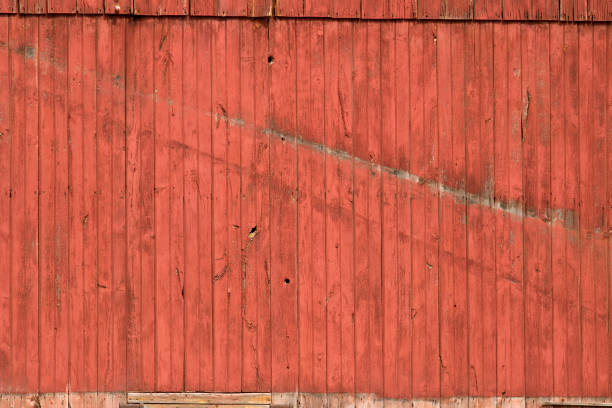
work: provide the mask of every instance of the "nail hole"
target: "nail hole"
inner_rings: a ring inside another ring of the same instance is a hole
[[[290,279],[289,278],[285,278],[284,282],[286,283],[284,284],[289,284],[290,283]]]
[[[274,62],[274,57],[271,55],[269,55],[268,58],[268,63],[271,64]]]

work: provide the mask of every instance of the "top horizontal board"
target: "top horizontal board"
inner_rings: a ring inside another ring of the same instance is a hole
[[[0,0],[0,13],[45,14],[130,14],[147,16],[158,15],[182,15],[228,17],[310,17],[368,19],[472,20],[545,21],[612,21],[612,0],[515,0],[511,1],[495,0],[298,0]]]

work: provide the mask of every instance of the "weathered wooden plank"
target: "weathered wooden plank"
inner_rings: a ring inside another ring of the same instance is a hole
[[[15,13],[18,11],[18,1],[16,0],[4,0],[0,1],[0,13],[10,14]]]
[[[257,129],[253,126],[241,127],[240,152],[241,185],[240,244],[241,249],[240,260],[240,278],[242,294],[241,305],[243,311],[242,328],[242,352],[241,360],[243,368],[243,376],[241,380],[241,391],[257,391],[257,324],[258,320],[257,311],[257,286],[256,263],[257,255],[254,240],[258,239],[257,212],[257,203],[256,198],[259,181],[256,170],[256,147]],[[245,20],[240,23],[240,66],[238,70],[240,74],[240,118],[246,122],[251,124],[255,123],[255,82],[254,33],[252,27],[252,22]]]
[[[411,368],[412,362],[412,310],[411,305],[412,283],[412,270],[411,263],[412,257],[411,236],[412,232],[411,195],[413,184],[406,180],[399,180],[397,195],[397,224],[398,242],[397,247],[398,261],[398,274],[397,278],[398,290],[398,295],[397,358],[397,383],[399,395],[409,399],[412,394],[412,370],[403,368]],[[404,83],[396,82],[395,88],[397,162],[398,168],[406,171],[410,168],[410,122],[402,118],[410,118],[410,87],[403,84],[411,84],[409,43],[411,23],[405,22],[399,22],[396,27],[395,39],[396,53],[395,68],[397,76],[404,78]]]
[[[241,304],[243,287],[242,276],[242,247],[243,237],[247,236],[250,229],[241,225],[241,208],[242,204],[241,195],[241,134],[242,128],[231,123],[228,129],[227,164],[228,172],[227,176],[228,200],[228,225],[229,247],[228,256],[229,268],[227,277],[228,287],[227,291],[228,311],[228,391],[236,392],[241,390],[242,372],[242,359],[240,354],[233,351],[240,349],[242,337],[242,308]],[[238,20],[229,20],[226,27],[227,49],[226,73],[227,87],[227,108],[228,116],[232,118],[241,117],[241,90],[242,86],[240,75],[240,26]]]
[[[562,208],[566,208],[567,214],[564,224],[566,232],[567,274],[566,278],[567,290],[567,348],[566,352],[567,360],[567,392],[571,395],[581,393],[582,381],[581,366],[582,362],[580,328],[580,264],[579,211],[580,158],[578,154],[580,143],[579,103],[580,99],[579,89],[579,39],[577,26],[565,26],[563,48],[565,52],[564,75],[564,83],[567,90],[564,100],[565,117],[565,125],[564,142],[566,151],[565,162],[565,202]]]
[[[271,240],[270,244],[271,256],[270,274],[271,286],[271,311],[272,389],[291,390],[296,388],[298,379],[297,308],[298,303],[297,290],[298,286],[296,264],[297,205],[296,201],[297,177],[297,147],[294,140],[287,140],[282,136],[270,141],[270,228]],[[270,55],[274,58],[270,67],[270,126],[272,131],[292,137],[296,135],[296,83],[297,82],[295,20],[278,20],[270,25],[269,42]]]
[[[192,295],[198,303],[198,314],[194,316],[188,314],[187,327],[189,331],[191,319],[195,318],[197,323],[197,338],[198,346],[195,350],[185,349],[191,357],[191,362],[185,361],[187,372],[191,372],[190,368],[192,364],[199,365],[198,373],[196,378],[186,377],[186,388],[190,390],[192,382],[199,385],[197,389],[205,390],[213,388],[214,374],[210,368],[213,364],[214,359],[213,344],[213,318],[212,269],[211,271],[213,241],[211,225],[212,219],[212,143],[213,121],[212,115],[204,115],[200,112],[213,112],[212,97],[212,22],[207,20],[199,20],[196,25],[196,36],[195,43],[197,60],[196,65],[196,84],[197,102],[194,113],[197,117],[198,136],[197,145],[198,160],[197,179],[198,220],[197,224],[199,241],[197,249],[199,266],[198,265],[199,289],[194,292],[186,289],[186,301],[190,303]],[[190,354],[199,350],[196,355]]]
[[[185,235],[184,192],[185,179],[184,166],[185,135],[183,119],[184,115],[183,82],[184,78],[183,43],[183,32],[184,20],[178,19],[168,19],[168,28],[166,41],[168,45],[168,54],[163,55],[167,60],[162,74],[167,78],[167,88],[168,106],[169,177],[169,211],[170,223],[169,238],[170,242],[169,287],[171,307],[168,311],[171,317],[171,331],[169,334],[171,343],[170,386],[164,390],[173,391],[184,391],[185,337],[184,321],[185,307],[184,291],[185,287],[185,269],[187,261],[185,257]]]
[[[367,169],[367,251],[368,279],[367,293],[369,332],[368,338],[370,362],[369,383],[368,391],[379,395],[383,394],[384,389],[383,382],[384,365],[383,346],[383,322],[381,318],[383,309],[382,288],[382,193],[382,174],[374,169]],[[367,21],[367,41],[364,45],[367,50],[367,84],[368,88],[367,97],[367,151],[370,164],[382,164],[382,102],[381,83],[382,65],[380,43],[381,45],[381,25],[372,21]]]
[[[529,217],[524,217],[524,268],[525,290],[525,330],[526,376],[527,394],[532,395],[549,395],[552,391],[552,295],[550,217],[550,109],[549,32],[548,23],[526,27],[522,34],[522,74],[523,114],[522,118],[523,156],[526,162],[523,175],[523,181],[525,197],[525,209]]]
[[[608,268],[606,241],[601,232],[606,230],[606,200],[607,162],[608,158],[606,154],[607,140],[606,134],[607,110],[607,89],[602,86],[609,74],[607,70],[607,62],[610,52],[607,48],[607,26],[597,24],[593,28],[593,80],[592,84],[593,94],[592,104],[593,124],[593,141],[594,149],[591,156],[591,160],[593,167],[593,177],[590,181],[593,191],[593,197],[592,208],[594,221],[593,230],[593,239],[594,273],[595,289],[594,293],[595,303],[596,363],[596,374],[594,395],[601,396],[607,396],[609,387],[609,375],[610,359],[608,323],[610,275]]]
[[[12,362],[15,358],[11,349],[12,335],[13,331],[11,321],[13,297],[11,291],[12,286],[11,237],[11,149],[13,128],[10,111],[12,100],[11,87],[7,85],[0,90],[0,175],[0,211],[3,215],[0,219],[0,256],[7,261],[0,264],[0,273],[4,278],[6,283],[0,289],[0,354],[2,361],[0,368],[0,390],[9,393],[12,389],[13,381]],[[14,35],[15,27],[21,21],[7,16],[0,16],[0,41],[2,45],[0,49],[0,81],[6,84],[10,84],[14,76],[11,72],[10,34]],[[16,380],[20,381],[17,372]],[[3,403],[8,406],[9,400]]]
[[[259,131],[268,127],[269,121],[269,78],[270,73],[268,32],[268,26],[257,24],[253,26],[254,36],[255,82],[255,127],[258,131],[256,140],[257,144],[256,170],[259,182],[256,199],[258,211],[257,216],[258,233],[259,237],[255,245],[257,256],[256,262],[258,310],[257,321],[257,392],[271,391],[272,356],[271,335],[271,288],[270,269],[271,261],[270,244],[271,240],[270,225],[270,219],[272,215],[270,211],[270,137],[268,133]]]
[[[227,69],[227,48],[226,21],[222,21],[212,25],[213,38],[212,79],[212,102],[214,117],[212,140],[213,168],[212,191],[213,207],[212,211],[213,237],[213,304],[213,348],[214,386],[213,391],[228,391],[228,360],[229,356],[228,341],[228,315],[229,311],[228,280],[228,273],[234,273],[229,268],[229,225],[227,195],[227,148],[228,144],[227,135],[229,122],[223,119],[227,117],[227,90],[228,82],[226,77]]]
[[[83,120],[83,215],[80,221],[83,229],[83,308],[88,312],[83,315],[82,331],[86,334],[83,338],[83,357],[84,369],[82,379],[83,390],[94,390],[97,386],[97,336],[93,335],[97,333],[97,293],[98,289],[97,272],[97,196],[96,192],[97,180],[97,152],[96,131],[97,108],[96,91],[97,85],[96,72],[97,66],[96,47],[87,47],[83,46],[83,84],[82,88]],[[97,21],[96,17],[83,17],[83,44],[94,44],[96,40]]]
[[[28,171],[25,160],[25,128],[26,124],[25,111],[25,71],[24,64],[25,56],[17,50],[25,44],[25,18],[16,18],[11,26],[10,34],[12,45],[6,64],[6,68],[11,74],[6,83],[9,84],[10,98],[7,102],[6,120],[10,122],[10,127],[6,133],[7,141],[6,146],[10,147],[8,162],[9,170],[6,178],[9,185],[6,194],[10,201],[8,216],[10,236],[9,243],[9,250],[6,257],[10,273],[6,273],[9,309],[5,312],[8,319],[9,329],[7,333],[9,337],[6,366],[9,371],[9,383],[11,375],[15,378],[9,386],[14,391],[24,391],[28,389],[25,383],[27,376],[26,360],[27,342],[25,337],[26,327],[26,308],[29,300],[21,290],[26,278],[23,272],[25,265],[25,253],[26,247],[24,226],[26,197],[25,192],[25,179]]]
[[[593,26],[580,26],[578,30],[578,45],[579,59],[578,66],[579,98],[578,106],[579,146],[579,184],[578,188],[579,212],[579,242],[580,291],[579,295],[580,303],[580,320],[582,371],[582,392],[592,396],[596,392],[597,376],[597,363],[595,313],[595,284],[593,243],[594,237],[590,232],[595,225],[595,219],[592,211],[593,195],[593,189],[588,187],[594,176],[593,172],[594,168],[590,159],[595,149],[593,138],[594,129],[593,88],[593,55],[597,52],[593,47]]]
[[[398,179],[385,172],[382,176],[382,210],[381,214],[382,224],[382,243],[383,339],[383,347],[384,397],[391,398],[399,395],[398,371],[397,358],[399,341],[397,326],[400,311],[398,307],[399,298],[398,273],[399,268],[398,261]],[[381,68],[381,93],[388,96],[382,98],[382,150],[381,161],[392,168],[398,168],[397,145],[396,115],[395,104],[397,78],[396,63],[397,59],[396,36],[396,24],[392,22],[386,22],[382,24],[381,43],[381,59],[386,62]]]
[[[68,57],[71,63],[68,69],[68,133],[70,139],[68,145],[68,182],[71,187],[68,199],[69,213],[69,256],[68,260],[69,282],[68,294],[69,298],[70,335],[69,339],[70,361],[69,381],[73,390],[84,390],[82,382],[85,368],[84,359],[84,336],[75,334],[80,333],[84,325],[85,315],[92,312],[84,308],[83,296],[84,292],[83,254],[84,228],[83,230],[84,176],[83,151],[84,131],[83,76],[90,74],[83,69],[83,19],[76,17],[69,17],[69,24],[74,28],[68,38]]]
[[[503,15],[503,2],[496,0],[485,0],[481,1],[474,1],[474,19],[477,20],[481,19],[484,20],[498,20],[502,19]]]
[[[54,150],[56,142],[53,127],[53,99],[54,66],[50,64],[45,64],[39,67],[40,120],[39,129],[39,138],[40,142],[39,161],[40,170],[39,181],[40,196],[38,201],[41,254],[40,255],[40,274],[39,279],[41,300],[40,304],[39,351],[39,368],[40,372],[39,387],[41,391],[53,391],[55,387],[55,338],[54,334],[56,317],[55,312],[56,299],[55,286],[54,235],[55,215],[53,206],[55,194],[55,163]],[[42,40],[39,46],[40,53],[53,56],[53,44],[52,39],[54,35],[53,20],[41,18],[39,27]]]
[[[127,403],[154,404],[174,404],[182,406],[185,404],[253,404],[263,405],[271,403],[271,393],[161,393],[150,393],[128,392],[127,399]]]

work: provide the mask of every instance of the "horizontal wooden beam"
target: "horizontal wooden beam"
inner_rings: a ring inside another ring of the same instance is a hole
[[[215,404],[227,406],[243,406],[244,404],[265,406],[270,404],[272,399],[270,393],[152,393],[128,392],[128,403],[153,404],[174,404],[170,406],[179,406],[183,408],[188,408],[189,404],[199,406],[208,404],[208,406],[215,406]]]

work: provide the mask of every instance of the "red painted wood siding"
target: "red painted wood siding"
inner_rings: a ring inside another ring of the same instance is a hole
[[[597,21],[612,21],[612,2],[608,0],[435,0],[0,0],[0,13],[44,14],[48,13],[75,14],[189,15],[197,16],[238,17],[267,17],[271,16],[288,17],[315,17],[381,19],[429,19],[474,20]]]
[[[611,393],[610,236],[612,229],[612,27],[603,24],[426,22],[293,19],[278,20],[4,16],[0,16],[0,84],[0,135],[0,392],[150,390],[358,392],[393,398],[472,396],[606,396]]]

